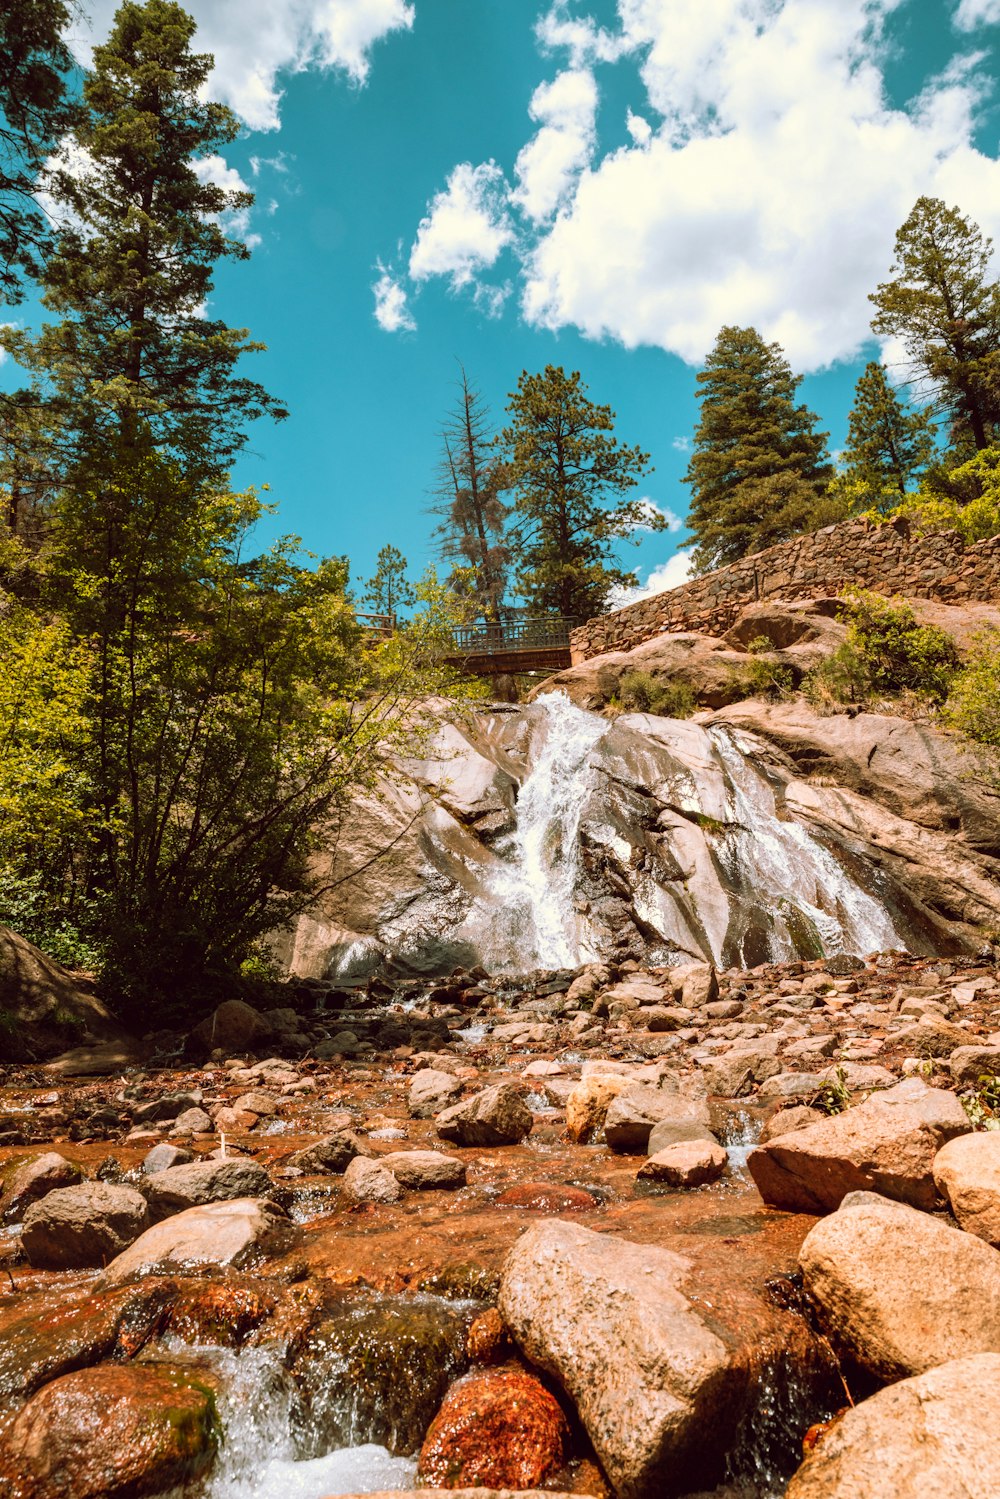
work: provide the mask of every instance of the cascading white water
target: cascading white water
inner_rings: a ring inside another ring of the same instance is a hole
[[[725,729],[712,728],[707,731],[724,770],[727,786],[726,853],[733,866],[733,873],[752,886],[754,895],[773,916],[772,958],[777,961],[798,957],[798,947],[781,913],[800,912],[815,931],[826,955],[845,952],[855,954],[906,947],[885,906],[853,881],[834,856],[797,821],[779,819],[774,792],[766,777],[754,766],[751,756],[752,745],[741,741],[741,736]]]
[[[573,900],[580,871],[579,829],[590,776],[590,753],[608,728],[606,721],[575,706],[562,691],[539,697],[536,707],[545,715],[544,743],[517,798],[517,828],[507,862],[495,872],[488,900],[477,919],[485,935],[481,940],[484,963],[495,972],[574,967],[597,955],[586,950]]]

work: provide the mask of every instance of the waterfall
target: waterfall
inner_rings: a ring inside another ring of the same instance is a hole
[[[803,925],[813,933],[824,956],[839,953],[861,954],[906,946],[884,904],[857,884],[828,849],[800,823],[780,818],[773,787],[753,762],[754,743],[727,729],[709,728],[708,735],[724,769],[727,792],[727,827],[719,841],[720,856],[735,886],[741,886],[766,916],[771,932],[771,958],[778,962],[802,955],[802,937],[795,931]]]
[[[590,754],[609,726],[602,718],[576,707],[562,691],[544,694],[534,706],[544,717],[544,742],[517,798],[517,830],[504,853],[507,861],[496,870],[487,896],[476,915],[484,964],[494,972],[575,967],[597,955],[587,949],[574,901],[580,870],[579,830],[591,775]]]

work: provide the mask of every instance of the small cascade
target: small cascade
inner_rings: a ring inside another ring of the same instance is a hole
[[[719,856],[736,888],[742,887],[766,916],[770,930],[770,961],[786,961],[804,955],[862,954],[906,946],[884,904],[857,884],[828,849],[800,823],[780,818],[774,788],[751,760],[752,745],[741,744],[741,736],[720,727],[707,730],[725,774],[727,793],[727,828],[718,841]],[[813,954],[802,951],[812,945],[816,948]]]
[[[588,950],[574,902],[580,873],[580,825],[591,775],[590,754],[608,728],[605,720],[575,706],[563,692],[542,695],[536,706],[545,716],[544,743],[517,799],[517,828],[503,864],[494,875],[488,897],[477,917],[482,930],[481,948],[485,965],[493,972],[521,972],[577,966],[598,955]]]

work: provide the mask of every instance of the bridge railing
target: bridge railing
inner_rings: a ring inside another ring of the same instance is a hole
[[[367,613],[355,611],[355,617],[364,632],[366,637],[370,639],[389,639],[396,631],[396,620],[394,615]]]
[[[453,633],[456,652],[471,655],[568,647],[570,632],[579,621],[552,616],[542,616],[533,618],[517,617],[496,622],[480,622],[456,628]]]

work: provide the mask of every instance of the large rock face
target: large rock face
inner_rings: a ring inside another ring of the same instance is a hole
[[[126,1034],[104,1005],[89,993],[64,967],[6,927],[0,926],[0,1017],[6,1021],[0,1028],[0,1061],[25,1061],[57,1055],[69,1046],[86,1042],[118,1040]]]
[[[845,1414],[826,1432],[790,1482],[785,1499],[925,1499],[966,1499],[1000,1493],[1000,1448],[996,1436],[1000,1419],[1000,1354],[982,1354],[954,1361],[880,1391]]]
[[[947,1141],[970,1131],[969,1121],[956,1096],[946,1090],[929,1088],[920,1078],[910,1078],[835,1116],[780,1136],[755,1149],[748,1158],[747,1166],[764,1200],[771,1206],[806,1212],[823,1212],[837,1208],[848,1192],[870,1190],[925,1210],[935,1206],[938,1194],[932,1167],[938,1151]]]
[[[920,1373],[951,1360],[982,1352],[1000,1353],[1000,1254],[977,1237],[949,1227],[937,1218],[868,1193],[859,1193],[814,1227],[804,1242],[799,1256],[804,1285],[832,1342],[880,1379],[891,1380]]]

